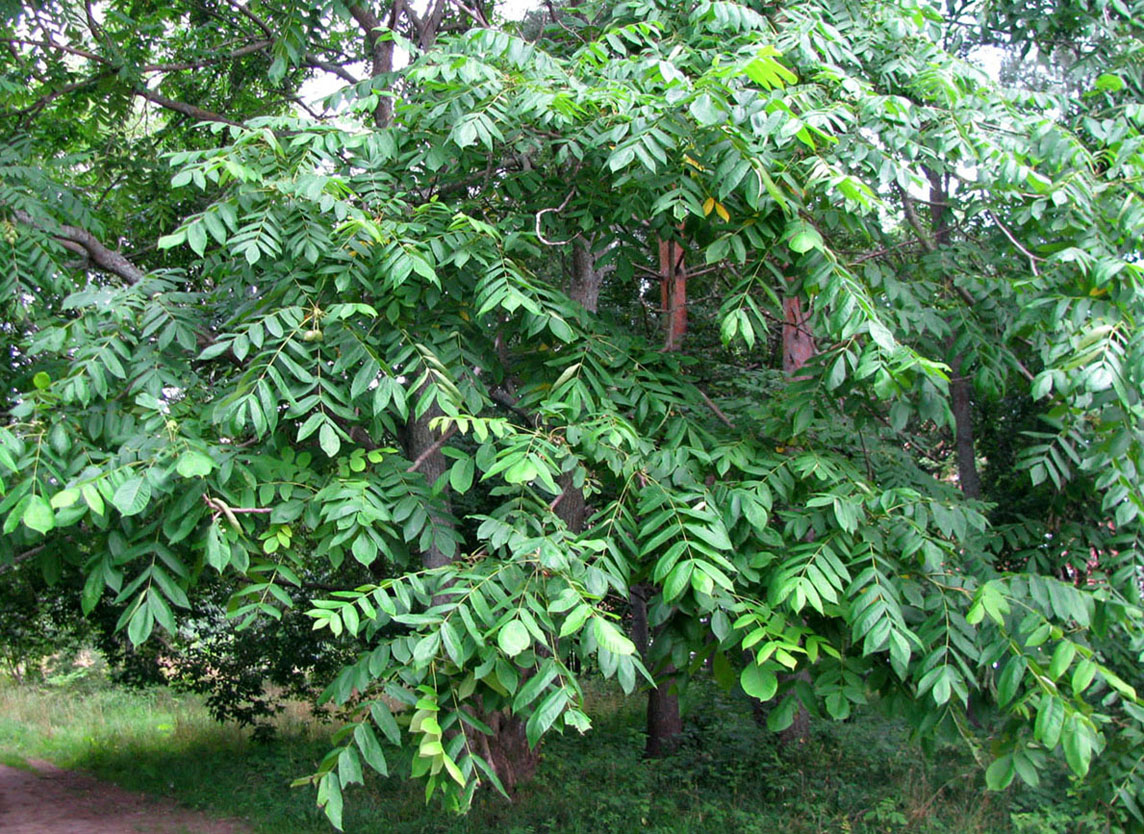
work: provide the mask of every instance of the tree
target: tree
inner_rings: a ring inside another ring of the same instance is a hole
[[[940,47],[944,21],[932,7],[829,3],[783,8],[705,1],[692,6],[643,1],[552,10],[534,42],[479,7],[437,5],[427,21],[399,2],[382,14],[342,5],[272,16],[254,3],[180,38],[158,36],[168,17],[209,13],[193,5],[140,18],[54,5],[9,25],[7,68],[39,82],[5,93],[26,124],[10,137],[0,194],[13,259],[5,334],[11,340],[7,423],[0,431],[5,551],[81,571],[85,609],[109,592],[133,643],[172,630],[201,577],[213,571],[235,583],[230,612],[242,625],[280,616],[315,565],[334,573],[354,559],[373,581],[312,589],[314,625],[361,647],[325,693],[347,709],[347,729],[313,778],[330,819],[339,824],[345,786],[362,780],[362,762],[385,774],[383,740],[416,745],[414,774],[462,808],[484,781],[507,790],[535,764],[529,753],[549,731],[589,727],[579,680],[598,671],[631,692],[649,672],[618,620],[633,581],[645,580],[653,659],[684,687],[709,657],[717,679],[775,705],[768,723],[782,730],[800,709],[842,719],[874,693],[909,717],[921,734],[963,733],[971,692],[1000,715],[986,780],[1001,788],[1060,754],[1081,778],[1101,751],[1094,800],[1137,817],[1142,709],[1131,652],[1138,650],[1141,371],[1137,242],[1140,109],[1122,108],[1110,127],[1051,118],[1046,95],[1008,91]],[[1031,402],[1049,398],[1049,432],[1015,439],[1032,480],[1097,501],[1116,523],[1081,525],[1100,551],[1099,576],[1079,587],[1020,555],[1030,548],[1059,556],[1057,540],[1014,535],[944,477],[957,381]],[[170,189],[97,164],[104,121],[71,138],[39,116],[64,103],[165,117],[127,133],[173,167]],[[763,350],[786,295],[804,297],[817,348],[792,382]],[[369,54],[373,77],[337,92],[331,120],[288,110],[313,67],[345,76],[353,56]],[[687,339],[678,351],[678,271],[659,313],[660,240],[687,258]],[[1092,94],[1114,103],[1124,89],[1106,80]],[[928,230],[914,206],[934,203]]]

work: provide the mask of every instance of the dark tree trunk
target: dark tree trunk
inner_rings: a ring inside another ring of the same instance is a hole
[[[397,24],[405,8],[404,0],[394,0],[389,10],[388,20],[384,24],[368,6],[356,3],[349,6],[348,10],[363,32],[368,49],[371,67],[371,74],[375,77],[391,72],[393,68],[394,48],[394,40],[380,37],[380,30],[387,29],[396,33]],[[380,96],[374,112],[374,121],[380,128],[388,125],[393,118],[392,101],[388,96]]]
[[[600,287],[602,282],[602,271],[596,268],[594,255],[592,251],[592,239],[576,238],[573,244],[573,274],[569,294],[570,298],[579,303],[587,310],[593,313],[597,312]]]
[[[951,408],[954,418],[956,435],[955,439],[959,481],[963,494],[970,498],[977,499],[981,498],[981,485],[976,463],[975,444],[973,430],[972,386],[968,378],[963,372],[964,358],[956,354],[950,361],[952,373],[950,383]],[[931,170],[926,170],[930,185],[931,221],[933,232],[934,251],[940,253],[940,247],[947,244],[951,238],[948,217],[948,190],[945,178]],[[952,349],[956,336],[951,334],[948,347]],[[974,301],[966,293],[962,292],[963,300]]]
[[[643,661],[656,680],[656,687],[649,689],[646,716],[646,737],[645,756],[655,758],[668,754],[677,746],[682,730],[682,723],[677,695],[671,692],[676,670],[670,661],[657,672],[651,659],[652,638],[648,622],[647,601],[654,593],[653,587],[644,583],[631,587],[629,599],[632,613],[631,636]]]
[[[640,649],[644,663],[655,679],[656,687],[649,689],[646,718],[647,736],[645,753],[649,757],[658,757],[669,753],[677,745],[682,728],[678,697],[671,689],[675,682],[675,668],[669,661],[657,670],[651,660],[651,643],[655,636],[648,634],[647,601],[654,592],[653,587],[644,585],[632,591],[633,635],[638,631],[640,636],[632,639]],[[687,271],[683,261],[685,253],[681,244],[675,241],[662,239],[658,243],[662,308],[665,320],[664,351],[680,351],[687,329]]]
[[[675,668],[669,663],[657,677],[657,687],[649,691],[647,710],[647,737],[645,753],[648,758],[657,758],[672,752],[678,744],[683,727],[679,708],[678,696],[668,690],[674,681]]]
[[[470,731],[470,738],[480,756],[486,760],[494,770],[506,791],[511,796],[519,785],[531,779],[535,773],[540,757],[540,746],[529,748],[526,734],[526,722],[504,710],[481,716],[493,731],[491,736],[475,730]]]
[[[806,708],[800,705],[794,716],[791,725],[779,733],[780,743],[784,746],[789,746],[806,743],[810,737],[810,723],[809,714]],[[795,673],[783,676],[787,680],[804,681],[809,684],[812,680],[808,669],[803,669]]]
[[[955,423],[956,435],[956,447],[959,482],[963,493],[967,498],[981,499],[981,484],[976,462],[973,426],[972,386],[968,378],[961,374],[962,360],[960,356],[955,358],[951,364],[952,373],[950,383],[951,405]]]
[[[443,414],[435,403],[420,417],[411,416],[405,427],[404,443],[406,456],[417,465],[417,470],[424,475],[430,488],[447,470],[448,464],[437,435],[429,429],[429,421]],[[453,525],[446,486],[439,501],[432,504],[429,511],[430,524],[436,527]],[[423,567],[436,568],[452,562],[452,556],[445,554],[434,542],[420,554]],[[418,392],[418,400],[425,390],[425,385]]]

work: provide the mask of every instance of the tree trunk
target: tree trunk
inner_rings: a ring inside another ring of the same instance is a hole
[[[490,736],[475,730],[466,730],[478,752],[493,768],[507,793],[513,794],[518,786],[532,778],[539,763],[540,747],[530,748],[527,739],[525,721],[505,710],[499,710],[491,713],[482,713],[481,718],[494,732]],[[573,273],[568,296],[584,306],[590,312],[596,312],[602,273],[596,269],[590,240],[577,239],[573,246]],[[571,533],[578,534],[583,530],[587,509],[583,491],[573,485],[574,472],[561,474],[557,482],[563,490],[552,509]],[[442,468],[446,463],[441,455]],[[501,360],[507,361],[507,355]]]
[[[792,381],[806,378],[801,372],[818,350],[809,326],[810,310],[803,307],[801,296],[787,296],[783,300],[784,319],[782,333],[783,358],[783,371]],[[784,746],[807,742],[809,738],[809,713],[801,703],[790,726],[779,734],[780,742]],[[810,680],[809,671],[804,669],[797,672],[780,675],[782,681]]]
[[[682,723],[677,695],[668,690],[674,682],[675,668],[669,663],[657,677],[657,686],[649,691],[647,710],[647,736],[645,755],[650,758],[659,758],[671,752],[677,747],[682,731]]]
[[[647,602],[656,590],[649,584],[636,584],[630,590],[629,599],[632,616],[630,631],[631,637],[645,665],[656,680],[656,686],[649,689],[646,714],[646,736],[645,755],[650,758],[659,758],[675,749],[682,731],[682,723],[677,695],[669,691],[674,682],[676,668],[669,662],[656,674],[651,657],[652,637],[649,627],[647,611]]]
[[[784,321],[782,331],[782,360],[784,373],[795,380],[806,378],[799,374],[817,351],[815,342],[808,323],[810,315],[809,310],[804,310],[800,296],[790,296],[783,299]]]
[[[966,497],[977,499],[981,498],[981,486],[975,458],[975,444],[973,430],[972,386],[968,377],[963,374],[964,357],[959,354],[951,358],[950,364],[952,372],[950,383],[951,408],[954,418],[956,435],[955,439],[959,481],[963,493]],[[948,219],[948,190],[946,182],[937,172],[926,169],[930,187],[931,221],[935,251],[940,252],[940,247],[949,243],[950,229]],[[955,336],[951,334],[948,347],[952,349]]]
[[[678,242],[660,239],[659,244],[659,257],[662,309],[666,321],[664,349],[668,351],[680,350],[687,328],[687,273],[683,262],[684,250]]]
[[[959,355],[951,363],[952,372],[950,382],[951,406],[955,423],[956,435],[956,449],[959,481],[962,492],[968,498],[981,499],[981,484],[975,458],[975,444],[973,430],[972,386],[968,378],[961,374],[962,359]]]
[[[602,271],[596,268],[591,239],[580,237],[573,244],[573,272],[569,295],[571,299],[579,303],[590,313],[597,313],[599,293],[603,275]]]
[[[424,475],[430,488],[447,471],[448,465],[437,436],[429,428],[430,420],[443,415],[435,402],[421,417],[410,416],[405,427],[404,445],[407,458],[416,463],[418,471]],[[448,496],[448,486],[443,491],[439,503],[431,503],[429,510],[430,524],[434,527],[453,526]],[[453,557],[444,553],[433,540],[421,553],[422,565],[427,568],[437,568],[450,563]],[[422,396],[430,383],[426,382],[418,391],[417,400]]]
[[[656,686],[649,689],[646,716],[647,736],[645,754],[649,757],[660,757],[674,749],[682,732],[682,724],[677,694],[671,692],[677,670],[669,661],[656,673],[651,657],[653,635],[649,634],[646,603],[655,590],[649,585],[640,585],[633,588],[630,595],[633,621],[632,625],[633,639],[640,651],[645,665],[655,678]],[[684,248],[675,241],[661,239],[658,245],[662,306],[665,319],[664,351],[680,351],[687,326],[686,269],[684,265]]]
[[[476,730],[466,729],[478,753],[493,769],[505,790],[511,796],[519,785],[531,779],[535,773],[540,759],[540,745],[530,749],[526,734],[526,722],[506,711],[496,711],[481,717],[494,732],[491,736]]]

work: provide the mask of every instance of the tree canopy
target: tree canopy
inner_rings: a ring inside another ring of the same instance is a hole
[[[1062,756],[1093,802],[1139,824],[1144,735],[1140,664],[1144,339],[1141,335],[1144,101],[1139,3],[1080,4],[1019,30],[1027,4],[980,2],[944,9],[918,1],[552,3],[515,24],[480,4],[392,5],[111,1],[98,6],[56,1],[10,11],[0,31],[0,217],[3,224],[4,418],[0,428],[0,559],[37,561],[48,578],[79,575],[83,610],[110,603],[132,644],[179,631],[204,582],[224,581],[235,625],[264,627],[304,599],[314,626],[355,655],[328,684],[325,697],[345,707],[346,731],[312,778],[331,821],[341,824],[342,788],[388,766],[383,743],[415,747],[413,775],[462,808],[482,783],[508,791],[546,732],[590,729],[580,681],[598,673],[625,689],[681,687],[703,671],[772,705],[769,726],[780,731],[802,710],[840,720],[874,696],[906,715],[923,739],[951,732],[979,749],[990,787],[1035,781],[1050,759]],[[974,60],[983,45],[1044,60],[1037,78],[989,75]],[[647,609],[643,630],[626,630],[637,588]],[[320,106],[306,100],[319,76],[339,86]]]

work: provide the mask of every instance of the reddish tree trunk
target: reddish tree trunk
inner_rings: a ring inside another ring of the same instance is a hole
[[[669,351],[679,350],[687,330],[687,273],[683,263],[684,251],[681,245],[674,241],[660,239],[659,244],[659,258],[662,310],[666,322],[664,348]]]
[[[803,310],[802,299],[798,296],[791,296],[783,299],[784,319],[782,333],[783,357],[783,371],[794,379],[806,378],[799,374],[817,351],[815,342],[808,323],[810,315],[809,310]]]
[[[526,722],[504,711],[497,711],[481,717],[494,732],[491,736],[475,730],[466,730],[479,755],[487,761],[494,770],[506,791],[511,796],[519,785],[532,778],[538,766],[540,757],[540,745],[530,749],[526,734]]]
[[[783,370],[792,380],[805,379],[806,375],[800,374],[817,351],[816,344],[809,326],[810,310],[804,308],[800,296],[789,296],[783,299],[784,320],[782,334],[783,356]],[[809,738],[809,714],[801,704],[790,726],[779,734],[781,743],[787,745],[806,742]],[[797,673],[781,676],[788,681],[798,679],[810,681],[808,670],[802,670]]]

